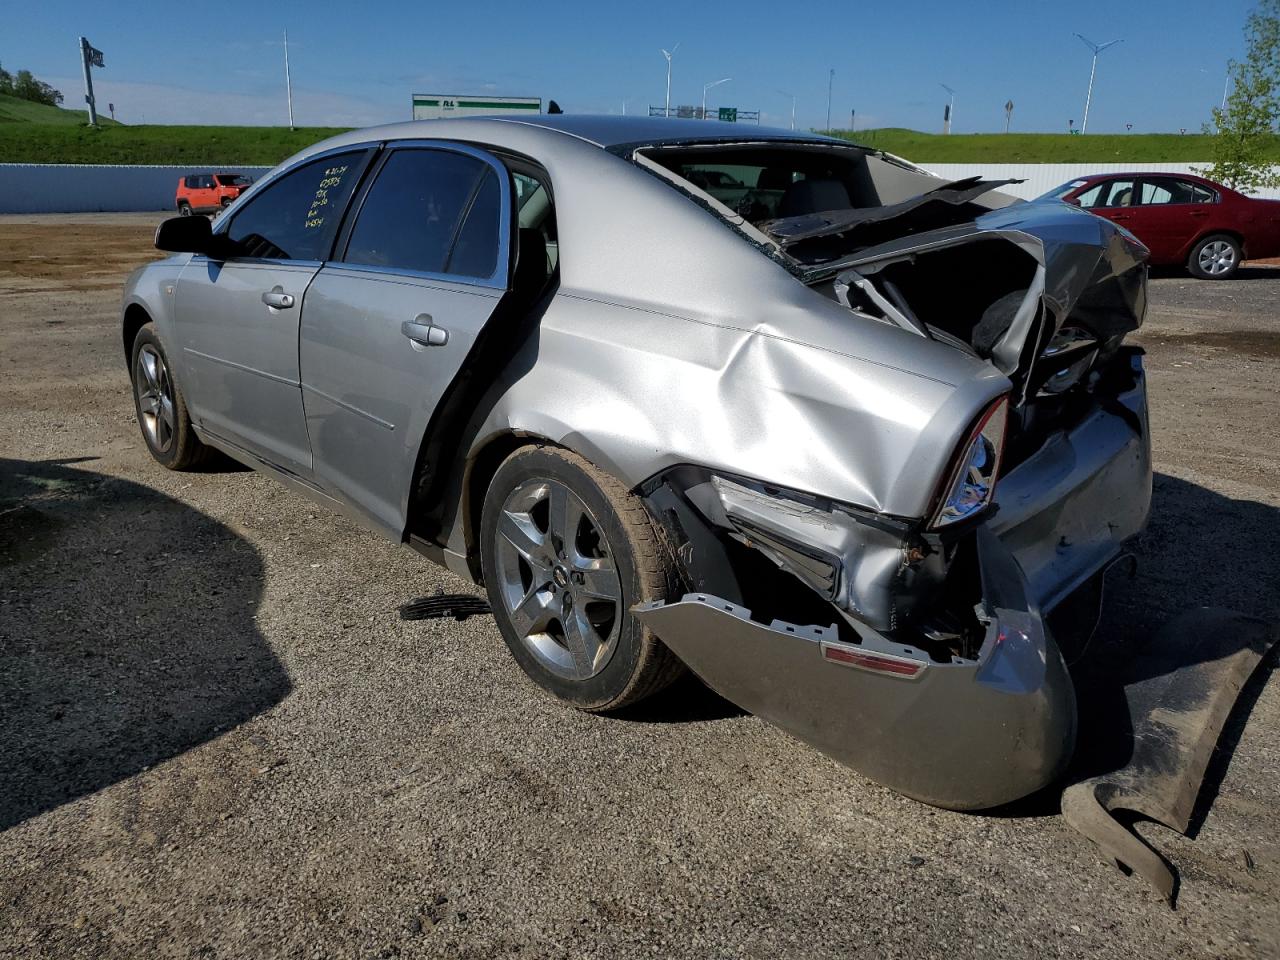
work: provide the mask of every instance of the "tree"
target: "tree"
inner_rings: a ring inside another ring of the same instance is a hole
[[[13,76],[0,65],[0,94],[8,95],[12,95],[13,87]]]
[[[1280,186],[1280,168],[1267,157],[1267,149],[1273,142],[1280,123],[1280,0],[1262,0],[1246,20],[1245,33],[1247,49],[1243,62],[1232,61],[1228,68],[1234,86],[1224,109],[1214,108],[1213,118],[1217,131],[1213,141],[1213,164],[1203,174],[1232,188],[1246,190]]]
[[[29,70],[19,70],[12,84],[12,95],[21,99],[53,106],[60,104],[63,100],[62,93],[46,83],[35,78]]]

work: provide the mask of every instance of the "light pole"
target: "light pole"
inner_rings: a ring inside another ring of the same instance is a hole
[[[671,79],[672,63],[672,59],[680,44],[678,42],[669,52],[665,49],[660,50],[667,62],[666,93],[664,116],[669,117],[670,112]]]
[[[944,134],[950,135],[954,109],[955,90],[945,84],[939,84],[948,93],[950,97],[944,118]]]
[[[722,84],[730,81],[732,77],[727,77],[719,80],[708,83],[703,86],[701,116],[702,119],[706,119],[706,99],[708,90]]]
[[[292,132],[294,129],[294,121],[292,101],[291,77],[290,72],[288,53],[287,28],[283,34],[287,95],[288,105],[289,125]]]
[[[1077,32],[1076,35],[1093,53],[1089,83],[1081,129],[1081,135],[1087,131],[1087,123],[1098,56],[1102,51],[1122,41],[1121,39],[1112,40],[1102,44],[1097,44]]]
[[[829,132],[831,128],[831,123],[830,118],[831,114],[832,94],[834,75],[834,67],[829,70],[829,81],[828,100],[826,118],[826,125],[825,130]]]
[[[790,97],[791,101],[791,116],[790,121],[792,131],[795,129],[795,118],[796,96],[785,91],[778,90],[776,92],[786,97]]]

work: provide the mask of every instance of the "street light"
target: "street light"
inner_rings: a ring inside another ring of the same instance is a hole
[[[1093,52],[1091,70],[1085,108],[1081,129],[1081,135],[1087,131],[1087,123],[1098,56],[1102,51],[1122,41],[1121,39],[1112,40],[1102,44],[1097,44],[1077,32],[1075,35]]]
[[[944,119],[944,134],[950,134],[954,110],[954,106],[955,90],[944,83],[939,85],[950,94],[950,98]]]
[[[790,97],[791,101],[791,129],[795,130],[795,117],[796,97],[795,95],[785,91],[777,90],[776,92],[786,97]]]
[[[730,81],[732,77],[728,77],[708,83],[703,86],[701,119],[706,119],[706,98],[708,90],[714,87]]]
[[[829,133],[831,129],[831,123],[830,119],[832,99],[832,90],[835,70],[832,67],[829,72],[829,82],[828,99],[825,130]]]
[[[671,76],[672,63],[672,59],[680,44],[678,42],[669,53],[666,49],[660,50],[667,62],[666,93],[665,108],[664,115],[669,118],[670,114]]]

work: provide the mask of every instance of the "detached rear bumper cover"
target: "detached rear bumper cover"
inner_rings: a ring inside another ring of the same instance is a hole
[[[923,652],[866,629],[859,644],[840,643],[836,627],[753,622],[749,609],[708,594],[689,594],[679,603],[644,605],[635,611],[693,671],[721,695],[877,781],[925,802],[955,809],[982,809],[1013,801],[1048,784],[1061,773],[1072,752],[1077,725],[1073,683],[1041,614],[1106,566],[1145,524],[1150,502],[1151,467],[1141,355],[1131,357],[1131,382],[1070,429],[1057,433],[1000,482],[998,512],[975,531],[983,597],[979,612],[986,631],[976,660],[933,661]],[[876,554],[845,557],[855,577],[857,564]]]
[[[1076,717],[1073,688],[1058,648],[1048,633],[1015,559],[992,533],[978,531],[985,601],[986,635],[978,661],[942,663],[902,656],[902,647],[888,644],[879,652],[873,642],[857,645],[839,643],[836,628],[752,622],[749,610],[705,594],[690,594],[678,603],[641,605],[635,611],[713,690],[874,780],[928,803],[962,810],[993,807],[1030,793],[1058,775],[1070,757],[1074,743]],[[888,671],[860,666],[859,655],[889,667]],[[918,667],[913,674],[892,669],[897,662]]]

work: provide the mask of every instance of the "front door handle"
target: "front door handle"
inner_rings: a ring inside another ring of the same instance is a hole
[[[278,285],[270,291],[263,293],[261,298],[263,303],[272,308],[279,309],[287,309],[293,307],[295,301],[293,296],[284,292],[282,287]]]
[[[434,324],[430,315],[421,314],[413,321],[404,321],[401,328],[404,336],[408,338],[415,349],[420,349],[430,346],[441,346],[448,343],[448,330]]]

